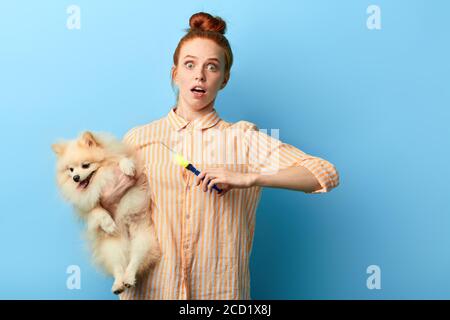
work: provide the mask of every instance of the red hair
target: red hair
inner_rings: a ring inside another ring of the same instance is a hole
[[[213,41],[224,50],[225,62],[225,78],[228,79],[230,74],[230,70],[233,62],[233,54],[229,43],[224,35],[226,30],[226,22],[218,16],[214,17],[208,13],[202,12],[191,15],[189,22],[190,28],[186,29],[187,33],[180,40],[173,56],[173,62],[176,67],[178,65],[179,53],[184,43],[196,38],[209,39]]]

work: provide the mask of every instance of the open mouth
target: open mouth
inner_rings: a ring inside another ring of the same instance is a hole
[[[78,184],[78,188],[82,189],[86,189],[88,186],[92,177],[96,171],[96,170],[92,172],[91,172],[84,180],[79,182]]]
[[[203,87],[197,86],[193,88],[192,87],[191,92],[195,95],[193,96],[200,97],[201,97],[206,94],[206,90]]]

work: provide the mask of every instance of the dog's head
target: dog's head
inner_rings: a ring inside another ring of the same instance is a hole
[[[57,181],[59,186],[67,192],[86,192],[93,183],[97,172],[105,158],[105,149],[101,142],[97,139],[93,133],[86,131],[77,139],[53,144],[52,148],[57,157]]]

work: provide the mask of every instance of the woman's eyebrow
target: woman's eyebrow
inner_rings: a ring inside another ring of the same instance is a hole
[[[192,58],[197,59],[197,57],[195,56],[190,55],[186,55],[184,58],[184,59],[188,58]],[[215,58],[209,58],[206,60],[212,60],[218,62],[216,63],[220,63],[219,59]]]

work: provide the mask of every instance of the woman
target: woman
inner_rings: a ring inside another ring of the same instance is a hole
[[[137,286],[122,293],[120,299],[250,299],[249,261],[254,233],[255,215],[260,193],[262,187],[286,188],[311,193],[327,192],[339,184],[339,176],[333,165],[325,160],[309,155],[294,147],[260,132],[254,124],[244,121],[230,124],[219,117],[214,104],[218,91],[224,88],[229,80],[233,58],[230,46],[224,35],[226,26],[222,19],[200,12],[190,17],[190,29],[180,41],[173,56],[172,81],[179,90],[176,104],[166,117],[132,129],[125,135],[124,140],[138,149],[146,165],[146,172],[152,197],[150,207],[163,253],[161,261],[151,270],[137,281]],[[104,191],[103,197],[106,207],[131,184],[123,175],[117,184]],[[171,149],[180,154],[202,172],[198,177],[171,161]],[[211,189],[215,185],[222,191]]]

